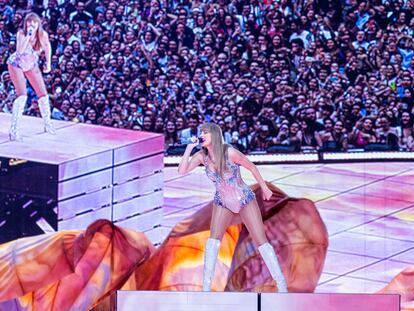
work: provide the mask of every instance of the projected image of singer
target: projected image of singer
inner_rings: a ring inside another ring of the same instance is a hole
[[[55,130],[50,119],[51,114],[48,95],[43,77],[38,65],[39,55],[42,50],[45,52],[46,61],[43,70],[44,74],[50,72],[51,68],[51,47],[48,35],[42,28],[41,21],[38,15],[34,13],[30,13],[25,17],[23,29],[17,32],[16,52],[11,55],[7,61],[9,74],[15,88],[17,97],[13,103],[12,121],[9,133],[10,140],[21,140],[20,129],[21,120],[27,99],[26,78],[35,91],[38,98],[39,109],[44,121],[44,130],[51,134],[55,134]]]
[[[193,143],[188,144],[178,168],[179,174],[185,174],[191,171],[201,164],[205,166],[206,175],[215,183],[216,191],[213,202],[213,208],[210,237],[206,243],[205,250],[203,280],[203,291],[210,291],[212,278],[221,240],[234,215],[238,213],[249,232],[273,278],[276,282],[280,292],[287,292],[286,280],[281,270],[275,251],[267,239],[260,210],[254,194],[241,178],[240,165],[250,171],[260,185],[264,200],[269,200],[272,194],[255,165],[243,154],[231,146],[224,143],[221,129],[218,125],[211,123],[205,123],[200,128],[201,132],[200,139],[193,137]],[[200,143],[202,148],[190,158],[191,152]]]

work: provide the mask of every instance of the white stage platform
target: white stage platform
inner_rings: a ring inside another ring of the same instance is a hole
[[[350,294],[312,294],[290,293],[285,294],[273,293],[260,293],[220,292],[174,292],[152,291],[117,291],[93,310],[96,311],[191,311],[396,311],[400,310],[400,295]]]
[[[44,206],[47,201],[47,211],[34,210],[27,216],[25,210],[14,218],[21,218],[30,223],[35,223],[44,231],[71,229],[83,229],[95,220],[103,218],[111,220],[118,225],[142,231],[148,231],[148,236],[154,236],[153,232],[161,224],[163,200],[163,176],[164,140],[163,135],[145,132],[117,129],[107,127],[52,120],[57,130],[57,135],[51,135],[43,132],[43,122],[41,118],[23,116],[21,131],[23,138],[21,142],[9,141],[8,131],[12,115],[0,113],[0,156],[2,170],[0,176],[0,191],[3,195],[0,204],[0,232],[8,227],[7,223],[13,222],[13,218],[9,216],[7,208],[11,203],[23,206],[34,200],[43,200],[38,204]],[[30,233],[26,230],[21,236],[42,233],[38,232]],[[40,214],[48,214],[44,218]]]

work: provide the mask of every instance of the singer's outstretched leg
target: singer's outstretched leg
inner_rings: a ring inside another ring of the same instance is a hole
[[[38,66],[35,66],[34,68],[24,73],[30,84],[33,88],[38,98],[40,98],[46,95],[47,95],[47,91],[43,77],[41,72]]]
[[[212,238],[221,240],[222,239],[227,228],[231,225],[232,221],[235,216],[235,214],[229,210],[229,209],[218,206],[214,203],[213,207],[211,223],[210,230],[211,230],[210,237]]]
[[[51,114],[49,100],[45,84],[43,78],[42,74],[38,66],[37,66],[29,71],[25,72],[25,74],[29,82],[35,91],[38,97],[39,109],[43,118],[45,131],[51,134],[55,134],[56,132],[51,121]]]
[[[243,222],[252,237],[253,241],[257,247],[267,242],[268,242],[265,232],[261,213],[258,205],[256,200],[254,199],[246,206],[240,211],[240,215]]]
[[[26,97],[27,95],[27,84],[24,73],[21,69],[16,67],[9,64],[8,65],[8,71],[10,75],[11,80],[15,89],[17,97],[25,95]]]
[[[9,132],[9,136],[10,140],[21,140],[20,131],[20,125],[23,113],[27,98],[26,80],[22,69],[16,67],[9,64],[8,67],[9,74],[16,91],[16,98],[13,103],[12,120]]]
[[[279,292],[287,292],[287,285],[286,280],[280,267],[279,261],[273,247],[268,241],[265,233],[264,226],[261,213],[256,198],[240,211],[240,215],[244,224],[247,228],[266,265],[269,270],[272,277],[276,282],[278,287]]]
[[[203,291],[210,291],[211,287],[212,279],[214,275],[215,267],[216,262],[220,246],[221,240],[227,228],[231,223],[234,215],[231,211],[225,208],[217,206],[218,205],[214,204],[213,209],[210,229],[211,229],[210,237],[206,242],[204,258],[203,281]]]

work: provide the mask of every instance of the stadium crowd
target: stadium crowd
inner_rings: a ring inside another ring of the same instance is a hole
[[[351,148],[369,148],[387,150],[414,150],[414,82],[414,0],[376,0],[368,1],[346,0],[179,0],[117,0],[64,1],[60,0],[0,0],[0,111],[10,112],[15,95],[5,61],[15,49],[17,32],[27,12],[34,11],[41,16],[52,45],[52,71],[45,78],[53,106],[52,118],[130,129],[165,133],[166,149],[193,135],[198,135],[198,125],[203,122],[215,122],[222,128],[225,142],[234,144],[244,152],[298,151],[307,149],[344,150]],[[25,114],[40,115],[36,99],[32,90]]]

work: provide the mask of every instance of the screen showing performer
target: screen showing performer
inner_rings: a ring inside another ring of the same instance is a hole
[[[47,32],[42,27],[41,20],[37,14],[33,13],[28,13],[25,18],[23,29],[18,31],[17,35],[16,50],[7,60],[8,68],[9,73],[16,92],[16,98],[13,103],[13,109],[11,126],[9,132],[9,136],[10,140],[21,140],[20,125],[27,98],[26,79],[27,79],[38,97],[39,108],[44,122],[44,131],[55,135],[55,130],[51,121],[51,113],[48,95],[43,77],[38,64],[40,52],[44,51],[46,60],[44,65],[43,72],[48,74],[51,70],[51,46]]]

